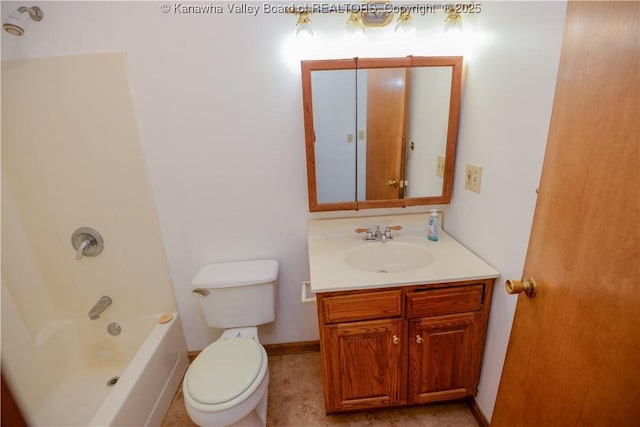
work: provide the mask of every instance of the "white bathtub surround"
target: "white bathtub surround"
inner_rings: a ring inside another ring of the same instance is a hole
[[[172,330],[167,343],[156,328],[156,317],[163,313],[175,313],[176,306],[133,108],[125,54],[118,53],[2,61],[2,372],[30,425],[96,425],[123,424],[117,420],[131,420],[130,426],[159,419],[169,396],[175,391],[187,353],[179,319],[160,330]],[[81,227],[93,227],[104,237],[104,250],[98,256],[77,258],[71,242],[72,232]],[[92,321],[88,311],[105,295],[113,302]],[[106,331],[111,322],[119,323],[123,331],[115,337]],[[111,377],[121,377],[113,387],[106,386]],[[160,348],[149,348],[154,340]],[[92,423],[97,410],[101,415]]]

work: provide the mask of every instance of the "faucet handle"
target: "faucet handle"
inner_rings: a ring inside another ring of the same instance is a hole
[[[393,230],[396,231],[401,229],[402,227],[398,225],[394,226],[386,226],[382,237],[386,240],[392,239],[391,231]]]
[[[373,233],[371,228],[358,228],[354,231],[357,233],[366,233],[366,235],[363,239],[367,241],[371,240],[375,240]]]
[[[71,242],[73,247],[76,251],[76,259],[80,260],[83,256],[87,256],[91,257],[99,255],[102,251],[104,246],[104,242],[102,237],[98,231],[89,227],[81,227],[72,233]]]

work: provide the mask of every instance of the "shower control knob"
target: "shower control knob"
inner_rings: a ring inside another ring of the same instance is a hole
[[[79,260],[84,256],[94,257],[100,254],[104,247],[104,242],[102,237],[98,231],[89,227],[81,227],[72,233],[71,242],[76,252],[76,259]]]

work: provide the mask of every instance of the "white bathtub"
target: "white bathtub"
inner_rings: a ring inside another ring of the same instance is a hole
[[[25,414],[30,424],[36,426],[159,426],[188,366],[187,352],[180,320],[177,313],[172,313],[173,319],[164,325],[157,322],[159,316],[148,316],[132,320],[121,320],[122,332],[119,336],[111,336],[101,327],[103,336],[97,336],[94,329],[89,344],[83,343],[81,362],[63,381],[58,383],[55,389],[35,411]],[[80,329],[83,336],[87,327],[94,328],[99,322],[86,322],[82,325],[64,325],[59,329]],[[120,377],[114,386],[106,385],[112,377]],[[51,339],[59,333],[53,333]],[[78,350],[66,349],[72,352]]]

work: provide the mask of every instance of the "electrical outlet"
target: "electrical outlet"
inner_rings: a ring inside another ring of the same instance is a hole
[[[465,188],[475,192],[480,193],[482,172],[482,167],[477,165],[467,164],[465,174]]]
[[[444,167],[445,161],[444,156],[437,155],[437,162],[436,175],[439,177],[443,177],[444,175]]]

